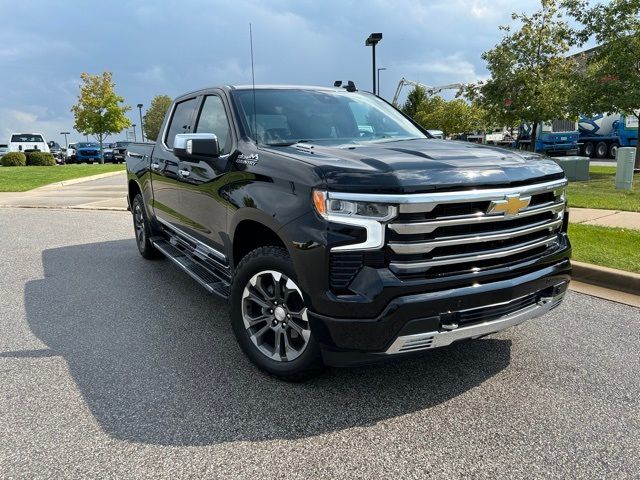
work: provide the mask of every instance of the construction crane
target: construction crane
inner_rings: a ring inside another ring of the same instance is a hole
[[[392,103],[396,105],[403,87],[407,85],[416,86],[422,87],[428,95],[434,95],[441,92],[443,90],[459,90],[467,85],[463,83],[455,83],[446,85],[438,86],[428,86],[421,83],[413,80],[409,80],[403,77],[399,82]]]

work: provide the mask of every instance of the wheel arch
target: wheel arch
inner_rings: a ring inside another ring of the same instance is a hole
[[[241,209],[236,212],[230,224],[231,240],[230,259],[234,268],[247,253],[257,248],[270,245],[283,247],[290,255],[292,254],[290,246],[291,242],[283,234],[282,225],[271,216],[257,209]]]

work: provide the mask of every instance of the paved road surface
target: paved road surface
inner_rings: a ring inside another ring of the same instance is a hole
[[[319,379],[302,385],[285,384],[257,372],[242,355],[230,332],[227,304],[210,296],[167,261],[146,262],[136,252],[128,213],[61,210],[0,209],[0,279],[0,476],[4,478],[176,478],[181,477],[258,478],[637,478],[640,471],[640,309],[570,292],[565,304],[548,316],[482,340],[433,351],[421,357],[373,367],[329,371]]]
[[[56,184],[46,186],[26,192],[8,193],[0,193],[0,206],[43,207],[49,207],[83,209],[98,209],[123,210],[127,208],[126,197],[127,193],[126,172],[123,171],[115,175],[99,179],[62,185]]]

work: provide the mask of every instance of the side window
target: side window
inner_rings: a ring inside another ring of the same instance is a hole
[[[165,139],[165,143],[169,148],[173,148],[174,140],[176,134],[185,133],[191,119],[191,116],[196,105],[196,97],[177,104],[170,122]]]
[[[221,154],[228,154],[231,147],[229,124],[223,103],[220,97],[212,95],[206,97],[199,117],[195,129],[195,133],[212,133],[217,136]]]

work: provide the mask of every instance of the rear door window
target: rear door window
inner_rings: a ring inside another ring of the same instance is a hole
[[[193,98],[176,104],[173,114],[168,127],[165,139],[165,143],[168,148],[172,149],[173,147],[176,134],[186,133],[191,125],[190,124],[193,113],[196,106],[196,98]]]

